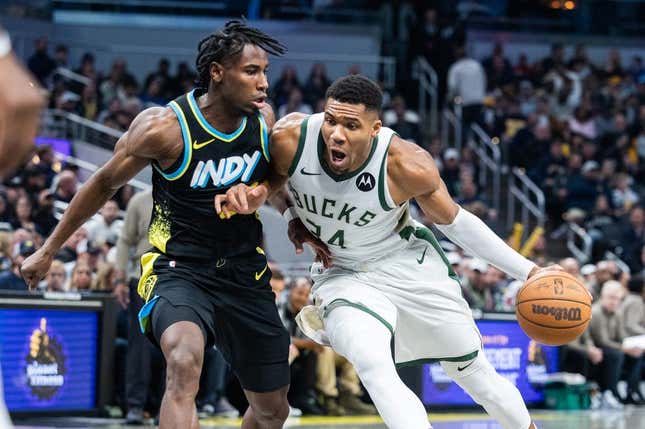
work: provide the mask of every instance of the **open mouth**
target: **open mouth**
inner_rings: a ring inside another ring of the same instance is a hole
[[[331,160],[333,164],[338,164],[342,163],[345,159],[346,158],[346,154],[340,151],[333,149],[331,151]]]

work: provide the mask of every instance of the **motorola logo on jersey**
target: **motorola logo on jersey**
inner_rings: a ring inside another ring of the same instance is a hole
[[[356,181],[356,185],[358,189],[364,192],[367,192],[373,189],[376,185],[376,181],[373,175],[368,172],[365,172],[358,176]]]
[[[220,159],[218,163],[213,160],[203,161],[199,161],[193,173],[192,179],[190,184],[191,188],[205,188],[210,182],[215,187],[222,187],[227,186],[239,179],[243,182],[249,181],[262,155],[257,149],[252,155],[244,154],[241,156],[232,156]]]

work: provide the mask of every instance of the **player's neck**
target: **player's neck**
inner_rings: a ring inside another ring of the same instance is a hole
[[[231,133],[238,129],[244,116],[242,112],[231,108],[230,104],[225,101],[220,95],[208,91],[196,98],[197,104],[206,120],[216,129],[224,133]]]

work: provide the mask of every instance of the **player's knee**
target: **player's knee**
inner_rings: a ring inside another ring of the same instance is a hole
[[[255,418],[261,423],[281,423],[285,421],[289,414],[289,407],[287,399],[286,392],[278,391],[280,392],[272,392],[269,394],[262,394],[261,396],[257,396],[250,401],[250,405],[253,410]]]
[[[189,347],[178,345],[172,349],[166,358],[167,362],[167,390],[182,396],[187,396],[192,397],[196,395],[199,385],[199,379],[201,371],[201,357],[199,353]]]

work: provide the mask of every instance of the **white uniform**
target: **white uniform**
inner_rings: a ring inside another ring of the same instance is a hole
[[[431,231],[409,217],[407,202],[397,207],[390,195],[387,185],[387,152],[394,131],[383,126],[373,142],[369,157],[362,167],[352,173],[339,176],[332,172],[323,159],[324,144],[320,130],[323,120],[323,113],[311,115],[303,121],[298,149],[290,169],[289,190],[298,216],[309,230],[327,244],[332,255],[333,267],[312,273],[315,308],[307,308],[298,318],[301,328],[315,341],[328,345],[324,327],[324,318],[337,306],[350,306],[363,310],[383,323],[394,336],[395,361],[398,366],[434,360],[457,362],[473,360],[481,346],[481,340],[468,306],[462,296],[458,280]]]

